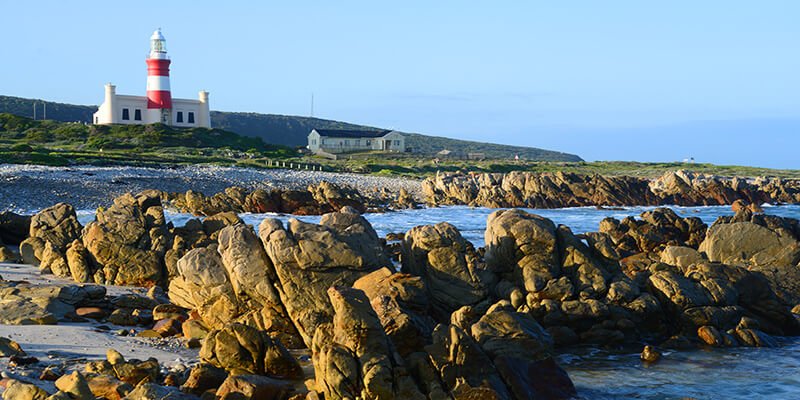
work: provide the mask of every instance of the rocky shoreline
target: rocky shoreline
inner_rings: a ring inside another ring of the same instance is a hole
[[[426,203],[430,205],[464,205],[497,208],[521,207],[526,208],[553,208],[595,206],[648,206],[671,205],[688,206],[729,205],[740,199],[748,204],[791,204],[800,203],[800,180],[764,177],[752,179],[696,174],[689,171],[677,171],[667,173],[656,179],[620,176],[584,175],[558,172],[550,173],[512,172],[505,174],[494,173],[476,174],[444,173],[425,179],[422,183],[422,193]]]
[[[4,398],[48,398],[250,398],[254,399],[425,398],[567,399],[577,395],[572,382],[553,356],[572,345],[645,346],[644,362],[658,362],[659,348],[773,346],[775,336],[800,335],[800,220],[765,215],[739,201],[736,216],[719,218],[710,228],[697,218],[682,218],[666,207],[645,212],[638,218],[603,219],[597,232],[574,235],[568,227],[518,209],[497,210],[488,217],[484,247],[474,248],[451,224],[422,225],[387,240],[379,237],[354,206],[333,203],[342,209],[323,215],[319,224],[266,218],[255,231],[230,210],[177,227],[165,221],[162,192],[152,190],[117,197],[111,206],[99,208],[94,221],[82,227],[72,206],[60,203],[27,218],[9,213],[0,214],[0,236],[4,258],[39,266],[40,272],[74,280],[77,284],[37,284],[15,279],[0,280],[0,320],[4,324],[54,324],[89,320],[113,326],[128,326],[137,336],[199,348],[198,358],[179,370],[169,371],[156,360],[128,360],[110,349],[105,359],[80,363],[48,375],[57,382],[48,394],[25,377],[45,373],[48,361],[27,359],[16,344],[3,340],[0,353],[14,356],[12,374],[1,382]],[[148,287],[147,294],[109,294],[107,284]]]
[[[166,193],[202,193],[210,197],[234,188],[248,193],[260,190],[268,193],[273,192],[307,191],[309,186],[316,186],[324,182],[359,193],[364,197],[379,200],[392,193],[395,197],[403,190],[416,200],[420,198],[420,182],[416,180],[329,172],[274,169],[254,169],[230,167],[201,166],[166,168],[73,166],[69,167],[58,167],[0,164],[0,211],[11,211],[19,213],[32,213],[60,202],[66,202],[80,210],[93,209],[109,204],[114,198],[128,192],[136,193],[151,189]]]

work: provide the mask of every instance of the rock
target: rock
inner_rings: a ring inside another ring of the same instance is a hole
[[[263,332],[245,325],[234,323],[220,330],[214,330],[207,336],[200,351],[200,357],[202,361],[226,370],[261,375],[267,375],[278,378],[291,379],[300,379],[303,375],[301,368],[297,362],[280,342],[272,339]]]
[[[714,326],[710,326],[706,325],[698,328],[697,334],[700,339],[706,344],[710,346],[717,347],[721,347],[725,344],[722,334]]]
[[[353,288],[364,291],[379,318],[386,333],[402,357],[417,351],[430,342],[430,333],[435,325],[434,320],[429,316],[430,302],[425,286],[421,278],[399,273],[393,273],[387,268],[382,268],[360,278],[353,284]]]
[[[9,211],[0,212],[0,242],[12,245],[18,245],[29,236],[31,220],[31,216],[19,215]]]
[[[95,397],[111,400],[121,400],[134,388],[129,384],[125,383],[109,375],[89,375],[87,378],[87,383],[91,391]]]
[[[552,358],[552,340],[547,332],[529,315],[507,310],[495,304],[471,329],[471,334],[493,361],[501,377],[515,398],[561,398],[565,399],[575,397],[577,393],[575,387],[565,371]]]
[[[107,315],[106,311],[99,307],[80,307],[75,310],[76,315],[80,317],[93,319],[100,320],[106,317]]]
[[[90,265],[89,257],[89,253],[80,240],[74,240],[69,246],[66,251],[66,262],[68,266],[71,277],[77,282],[86,283],[93,281],[93,271]]]
[[[71,205],[63,203],[58,203],[39,212],[31,218],[29,236],[39,238],[44,242],[50,242],[59,252],[64,252],[69,244],[75,240],[80,238],[82,227],[78,221],[75,210]]]
[[[106,358],[109,363],[113,366],[114,365],[125,363],[125,360],[122,354],[117,351],[118,350],[112,349],[108,349],[106,353]]]
[[[95,262],[102,267],[105,281],[112,284],[125,285],[152,286],[162,282],[166,275],[164,259],[168,244],[171,239],[159,198],[151,194],[144,193],[136,196],[126,194],[115,199],[113,205],[107,209],[99,208],[95,221],[87,225],[83,233],[83,243]]]
[[[181,326],[181,330],[184,338],[191,339],[203,339],[208,335],[209,330],[203,323],[197,320],[193,320],[189,319],[191,320],[184,321]]]
[[[5,246],[0,241],[0,262],[9,263],[15,263],[20,259],[12,250]]]
[[[653,363],[659,361],[661,357],[661,353],[654,346],[646,345],[643,350],[640,356],[641,360],[648,363]]]
[[[465,305],[474,305],[486,299],[488,292],[487,287],[491,282],[491,275],[480,262],[480,258],[469,243],[465,240],[454,226],[448,223],[440,223],[435,225],[419,226],[407,232],[403,242],[402,259],[402,272],[422,277],[431,299],[434,314],[437,319],[447,318],[452,312]]]
[[[55,381],[63,375],[63,370],[59,367],[55,365],[49,365],[43,370],[39,377],[39,380],[48,381]]]
[[[737,265],[755,265],[763,267],[776,266],[782,267],[789,266],[796,266],[800,258],[800,243],[792,237],[783,236],[765,227],[749,222],[738,222],[716,224],[709,228],[706,238],[700,246],[699,251],[705,253],[711,261]]]
[[[114,374],[117,378],[126,383],[136,386],[142,383],[152,382],[156,382],[160,372],[160,367],[158,361],[153,358],[140,362],[133,360],[126,362],[118,363],[112,366]]]
[[[670,265],[676,266],[683,270],[684,270],[693,264],[706,262],[701,253],[696,250],[689,247],[681,246],[667,246],[661,253],[661,262]]]
[[[51,273],[60,277],[70,277],[70,271],[64,253],[51,242],[45,242],[41,255],[40,262],[40,271],[43,273]]]
[[[181,386],[181,390],[191,394],[200,395],[211,388],[215,390],[220,387],[227,378],[227,374],[225,370],[206,363],[201,363],[192,367],[189,372],[189,375],[185,383]]]
[[[148,382],[137,386],[123,399],[128,400],[190,400],[196,397],[184,394],[175,388],[163,386]]]
[[[64,375],[55,381],[55,386],[61,391],[70,395],[73,399],[86,400],[94,400],[95,397],[93,393],[90,389],[83,375],[76,371],[75,371],[68,375]]]
[[[18,343],[10,339],[4,337],[0,337],[0,357],[23,356],[27,355]]]
[[[39,266],[45,242],[41,238],[35,237],[28,237],[20,243],[20,256],[22,259],[23,263],[32,265]]]
[[[13,368],[18,367],[39,363],[39,359],[35,357],[28,357],[17,355],[12,355],[9,359],[8,365]]]
[[[293,391],[291,385],[286,382],[274,379],[269,377],[257,375],[230,375],[222,384],[216,392],[217,397],[223,399],[260,400],[279,400],[286,399]]]
[[[3,400],[46,400],[48,396],[48,393],[42,389],[34,385],[11,379],[6,384],[5,389],[2,394]]]
[[[167,318],[165,319],[158,320],[152,329],[158,333],[162,337],[167,337],[174,336],[182,332],[182,328],[180,320],[172,318]]]
[[[165,319],[174,319],[180,322],[186,321],[187,317],[186,309],[172,304],[159,304],[153,308],[153,319],[157,321]]]
[[[557,277],[560,271],[560,263],[558,251],[558,242],[555,225],[550,220],[516,209],[495,211],[487,218],[487,228],[485,233],[486,251],[485,255],[487,266],[491,269],[498,272],[510,272],[513,276],[515,282],[523,283],[527,292],[536,292],[542,290],[548,281]]]
[[[329,300],[318,295],[333,285],[350,286],[360,277],[390,263],[383,252],[381,243],[373,228],[362,216],[348,213],[331,213],[322,216],[319,225],[305,223],[291,218],[286,229],[279,220],[265,219],[259,227],[259,235],[266,251],[275,268],[278,279],[276,286],[282,303],[306,345],[311,346],[313,335],[320,325],[332,321],[333,310]]]
[[[431,345],[425,347],[433,366],[443,383],[446,390],[453,392],[460,391],[463,396],[468,396],[471,391],[476,398],[488,398],[511,399],[510,394],[491,360],[483,351],[474,339],[459,328],[453,325],[448,326],[440,324],[434,330],[432,335],[433,341]]]
[[[203,226],[203,231],[212,239],[217,237],[216,234],[225,227],[238,225],[244,223],[236,213],[231,211],[224,212],[218,213],[204,219],[202,224]]]
[[[332,330],[318,330],[315,335],[312,348],[313,363],[316,375],[317,388],[324,392],[326,398],[394,398],[425,399],[402,366],[401,361],[394,353],[390,341],[384,332],[379,319],[371,307],[365,293],[353,288],[333,287],[327,291],[334,310]]]

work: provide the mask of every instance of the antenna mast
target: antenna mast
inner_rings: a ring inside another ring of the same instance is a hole
[[[314,117],[314,94],[312,91],[311,98],[311,106],[310,117]]]

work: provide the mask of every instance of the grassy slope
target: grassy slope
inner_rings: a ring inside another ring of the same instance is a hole
[[[35,120],[4,113],[0,115],[0,158],[2,162],[63,165],[71,163],[156,165],[194,163],[250,164],[264,158],[284,158],[296,156],[296,151],[286,147],[266,144],[260,139],[240,136],[234,133],[216,129],[176,129],[159,124],[147,125],[123,125],[97,126],[80,123]]]
[[[336,129],[377,129],[377,128],[338,121],[307,117],[251,113],[211,111],[212,127],[234,132],[244,136],[257,137],[269,143],[294,147],[307,145],[307,135],[313,128]],[[488,158],[512,158],[517,155],[524,159],[544,161],[580,161],[579,156],[529,147],[499,145],[416,134],[408,134],[407,145],[411,147],[419,154],[425,156],[433,156],[436,152],[447,149],[457,153],[481,152]],[[95,106],[74,105],[50,102],[47,102],[47,118],[67,122],[91,122],[92,115],[96,110]],[[43,107],[40,100],[6,96],[0,96],[0,113],[6,112],[21,116],[32,117],[34,100],[38,102],[37,117],[42,118]]]

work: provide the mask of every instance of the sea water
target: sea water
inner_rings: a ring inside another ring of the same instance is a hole
[[[780,346],[775,348],[748,348],[666,351],[659,362],[648,366],[639,359],[639,349],[619,350],[613,351],[589,347],[569,348],[559,355],[559,362],[567,370],[583,399],[645,399],[650,400],[673,399],[800,399],[800,338],[779,338]],[[447,221],[457,227],[465,238],[477,246],[483,246],[487,217],[496,209],[455,206],[365,214],[366,218],[380,235],[405,232],[415,226]],[[598,209],[594,207],[526,210],[570,227],[575,234],[598,230],[599,222],[606,217],[623,218],[637,215],[656,207],[629,207],[614,209]],[[729,205],[702,207],[670,207],[681,217],[696,216],[710,226],[718,217],[733,214]],[[245,214],[240,215],[246,223],[257,227],[264,218],[277,218],[285,223],[291,218],[314,223],[319,222],[320,216],[296,216],[276,214]],[[800,219],[800,205],[765,207],[766,214]],[[194,216],[188,214],[167,212],[166,217],[178,227]],[[82,211],[78,213],[82,224],[86,224],[94,219],[94,211]]]

